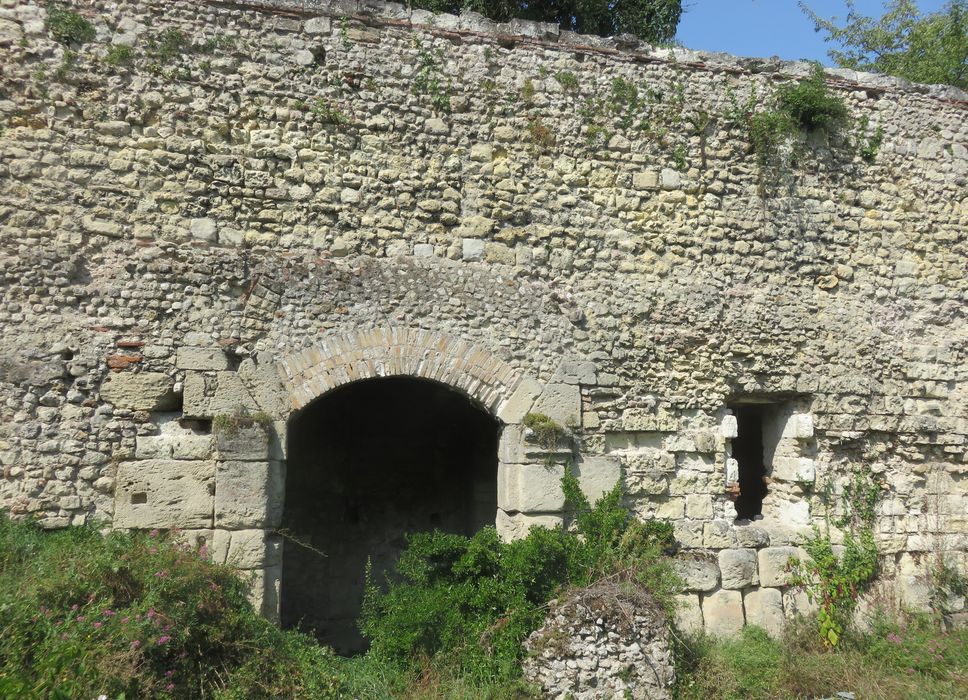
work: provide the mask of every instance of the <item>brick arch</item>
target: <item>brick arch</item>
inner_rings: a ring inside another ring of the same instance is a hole
[[[442,383],[461,391],[482,405],[489,413],[507,423],[520,421],[521,410],[512,410],[522,399],[533,398],[539,391],[537,382],[473,343],[433,331],[404,327],[385,327],[328,337],[312,347],[295,354],[279,362],[278,369],[293,410],[300,410],[331,390],[358,380],[381,377],[404,376],[427,379]]]

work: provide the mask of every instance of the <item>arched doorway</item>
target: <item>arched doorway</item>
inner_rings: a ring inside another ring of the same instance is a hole
[[[375,581],[380,581],[402,551],[407,533],[436,529],[468,535],[493,522],[497,508],[497,454],[499,423],[475,402],[444,384],[421,378],[399,376],[354,381],[327,393],[294,416],[289,422],[287,477],[283,529],[289,536],[284,545],[281,615],[282,625],[302,627],[342,653],[358,652],[366,646],[356,627],[363,591],[365,564],[370,557]]]

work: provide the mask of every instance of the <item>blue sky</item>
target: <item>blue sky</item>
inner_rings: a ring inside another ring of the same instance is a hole
[[[826,54],[831,45],[824,42],[822,34],[814,32],[812,23],[800,9],[796,0],[683,0],[684,11],[678,30],[677,39],[687,48],[697,50],[722,51],[741,56],[768,57],[775,55],[788,60],[805,59],[818,60],[829,66],[830,62]],[[806,0],[810,7],[823,17],[845,17],[848,11],[843,0]],[[880,0],[855,0],[857,10],[867,15],[879,17],[884,11],[884,2]],[[937,11],[945,4],[945,0],[918,0],[917,4],[922,13]]]

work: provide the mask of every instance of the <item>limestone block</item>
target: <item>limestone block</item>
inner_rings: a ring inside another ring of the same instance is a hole
[[[586,360],[563,360],[555,372],[551,380],[552,383],[578,384],[587,386],[596,384],[596,366],[594,362]]]
[[[735,439],[738,435],[738,426],[737,419],[735,415],[730,414],[723,417],[723,418],[720,424],[720,436],[725,439]]]
[[[498,446],[498,458],[500,462],[511,463],[524,463],[528,461],[527,456],[528,447],[525,441],[525,428],[519,424],[505,425],[500,434]]]
[[[174,380],[166,374],[154,372],[146,372],[134,373],[122,372],[109,375],[102,385],[100,391],[101,399],[112,404],[117,408],[132,410],[158,411],[177,409],[177,397],[173,391]]]
[[[783,608],[786,619],[791,620],[797,617],[808,617],[815,614],[818,610],[818,606],[815,602],[810,600],[806,592],[798,588],[791,588],[784,591],[782,595],[783,599]]]
[[[510,464],[500,463],[498,469],[498,507],[506,512],[517,512],[534,513],[562,511],[566,505],[560,482],[564,472],[563,465],[523,464]]]
[[[751,524],[746,525],[738,525],[734,529],[738,545],[744,548],[752,548],[756,549],[770,545],[770,537],[768,532],[764,529]]]
[[[814,483],[815,479],[816,473],[815,463],[813,459],[801,457],[784,457],[774,459],[772,473],[772,478],[783,481],[800,482]]]
[[[483,260],[485,247],[485,241],[477,239],[465,238],[462,241],[462,259],[466,261],[479,261]]]
[[[739,479],[739,470],[738,461],[732,458],[727,458],[726,463],[726,485],[737,483]]]
[[[254,569],[247,572],[247,581],[249,585],[248,599],[255,609],[261,612],[264,617],[273,622],[278,622],[282,567],[281,564],[263,568]]]
[[[714,590],[719,585],[720,573],[718,565],[713,559],[700,555],[685,555],[676,558],[673,563],[677,573],[684,581],[684,590],[704,592]]]
[[[706,633],[712,636],[727,637],[738,635],[741,631],[744,625],[743,597],[741,591],[725,590],[719,590],[702,596],[702,613]]]
[[[524,537],[532,527],[537,526],[552,528],[563,525],[563,517],[559,514],[542,514],[538,515],[522,513],[507,513],[499,508],[497,512],[495,525],[499,536],[506,542]]]
[[[685,507],[686,517],[693,519],[705,519],[713,517],[712,497],[706,494],[689,494],[685,496]]]
[[[697,549],[703,547],[703,523],[699,521],[680,520],[673,523],[674,532],[674,536],[677,542],[684,548]]]
[[[723,589],[742,589],[759,583],[757,556],[755,549],[727,549],[719,552],[718,559],[721,572],[722,585]]]
[[[224,460],[245,461],[265,461],[269,458],[270,439],[268,427],[260,423],[248,425],[231,426],[227,428],[220,428],[216,426],[215,435],[216,448],[219,457]]]
[[[497,418],[506,424],[515,423],[520,423],[528,412],[530,412],[535,400],[540,394],[542,390],[542,384],[530,377],[525,377],[510,396],[502,402],[497,411]]]
[[[266,530],[256,529],[229,531],[217,529],[213,533],[210,551],[213,562],[239,569],[255,569],[276,566],[282,563],[282,538]]]
[[[800,547],[781,546],[779,547],[768,547],[758,551],[759,576],[761,585],[771,587],[788,585],[790,580],[790,574],[788,570],[788,564],[791,557],[806,558],[806,553]]]
[[[255,404],[268,413],[278,416],[286,416],[291,409],[288,399],[288,393],[280,380],[277,367],[270,362],[257,362],[249,358],[241,363],[237,373],[240,380]]]
[[[812,415],[808,414],[797,413],[789,416],[783,428],[782,437],[802,440],[811,439],[814,435],[814,425]]]
[[[194,347],[182,346],[177,349],[176,358],[176,365],[179,369],[198,370],[226,370],[228,366],[228,359],[223,351],[219,348]]]
[[[536,413],[544,414],[562,426],[573,426],[579,424],[581,412],[581,396],[579,386],[572,384],[548,383],[537,399],[532,410]]]
[[[633,174],[632,181],[633,188],[637,190],[655,190],[659,188],[659,172],[652,170],[645,171]]]
[[[914,611],[923,612],[930,610],[931,588],[928,582],[928,563],[931,557],[918,553],[909,553],[905,552],[900,555],[897,580],[901,600],[906,608]]]
[[[736,528],[731,521],[723,520],[713,520],[704,524],[703,539],[703,545],[708,548],[713,549],[720,549],[736,547],[737,543]]]
[[[746,624],[751,625],[756,625],[764,629],[772,637],[777,638],[782,634],[785,622],[782,593],[778,588],[763,588],[752,589],[743,595]]]
[[[703,629],[703,620],[700,602],[700,596],[696,594],[683,594],[675,596],[675,622],[678,629],[686,634],[693,635],[700,633]]]
[[[331,19],[328,17],[315,17],[306,21],[303,26],[303,30],[310,35],[327,35],[331,33]]]
[[[582,491],[592,505],[615,487],[622,477],[620,460],[614,456],[598,456],[585,458],[575,464],[574,471]]]
[[[216,469],[214,507],[216,528],[237,529],[269,527],[277,527],[281,521],[285,489],[283,463],[275,461],[218,461]]]
[[[210,218],[196,218],[191,219],[189,229],[193,238],[204,241],[211,242],[216,242],[218,238],[217,229],[217,224],[215,220]]]
[[[208,408],[212,415],[216,416],[220,414],[233,415],[244,409],[252,413],[258,412],[262,409],[255,401],[239,374],[235,372],[218,372],[216,376],[216,386],[212,397],[209,402]]]
[[[199,373],[186,372],[183,388],[183,415],[187,418],[209,418],[213,415],[210,409],[210,398],[205,377]]]
[[[114,527],[119,529],[132,528],[144,529],[157,528],[207,528],[213,525],[215,461],[183,461],[151,459],[123,462],[119,465],[116,480]]]

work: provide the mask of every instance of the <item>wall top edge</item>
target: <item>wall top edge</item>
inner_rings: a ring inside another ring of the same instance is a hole
[[[458,16],[410,8],[404,4],[382,0],[205,0],[208,5],[300,17],[328,16],[360,20],[370,25],[407,27],[501,42],[512,42],[570,51],[609,54],[640,62],[673,63],[696,69],[752,74],[760,73],[788,77],[805,77],[813,68],[808,61],[786,61],[775,57],[765,58],[741,57],[719,52],[696,51],[688,49],[655,47],[629,34],[606,37],[579,34],[561,29],[556,24],[517,19],[500,24],[472,11]],[[920,84],[889,75],[827,67],[825,71],[829,80],[847,88],[911,93],[941,100],[968,104],[968,93],[952,86]]]

